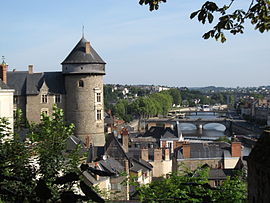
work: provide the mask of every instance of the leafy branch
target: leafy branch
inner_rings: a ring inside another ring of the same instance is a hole
[[[215,3],[211,1],[205,2],[200,9],[192,13],[190,16],[191,20],[197,16],[199,22],[203,24],[207,22],[210,24],[214,22],[215,16],[217,19],[217,21],[212,29],[204,34],[202,37],[205,39],[214,38],[219,41],[223,43],[226,41],[225,32],[228,32],[234,35],[244,33],[244,22],[249,21],[253,25],[255,29],[262,33],[270,29],[270,0],[250,0],[249,5],[247,10],[240,9],[236,9],[230,12],[235,1],[236,0],[230,0],[229,3],[221,7],[220,7]],[[162,2],[167,2],[162,0],[140,0],[139,4],[144,5],[142,4],[149,5],[149,11],[157,10],[159,7],[158,5]]]

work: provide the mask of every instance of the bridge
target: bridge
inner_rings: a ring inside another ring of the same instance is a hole
[[[178,119],[172,118],[174,119],[148,119],[140,121],[143,122],[147,128],[148,129],[152,126],[162,126],[160,125],[166,126],[170,126],[176,123],[177,120],[180,124],[183,123],[187,123],[194,124],[197,128],[198,129],[203,129],[204,127],[204,125],[211,123],[219,123],[223,125],[228,129],[231,129],[232,121],[233,121],[232,119],[224,118],[205,119],[200,119],[202,118],[196,119]]]
[[[212,115],[221,114],[226,114],[229,112],[226,110],[219,110],[213,109],[208,111],[204,111],[198,110],[195,108],[191,108],[189,109],[180,109],[170,110],[168,114],[168,115],[173,116],[180,116],[184,117],[185,114],[189,115],[193,114],[198,115],[198,113],[203,113],[205,114],[200,114],[200,116],[209,116],[209,114],[214,114]]]

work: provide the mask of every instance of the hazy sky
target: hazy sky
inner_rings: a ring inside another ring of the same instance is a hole
[[[2,0],[0,16],[1,21],[0,54],[5,56],[10,69],[25,70],[29,64],[33,64],[35,72],[46,71],[61,71],[60,64],[80,39],[82,34],[82,24],[85,28],[85,38],[89,40],[94,48],[106,62],[106,75],[104,79],[105,83],[134,84],[155,84],[173,86],[186,86],[190,87],[215,85],[228,87],[270,85],[270,66],[269,59],[270,49],[269,42],[270,37],[269,33],[262,34],[247,27],[244,35],[228,36],[228,41],[224,44],[212,40],[204,40],[200,37],[211,27],[202,25],[195,20],[189,20],[190,13],[200,8],[203,1],[199,0],[181,0],[169,1],[161,6],[159,10],[154,12],[149,12],[148,7],[139,5],[137,0],[16,0],[6,1]]]

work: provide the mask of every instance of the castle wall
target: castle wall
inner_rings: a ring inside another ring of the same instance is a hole
[[[103,75],[78,74],[74,75],[65,75],[66,99],[66,107],[65,105],[66,119],[71,122],[75,124],[75,134],[79,137],[85,142],[88,147],[92,144],[96,146],[103,146],[105,143],[104,129],[103,94]],[[100,93],[101,97],[99,103],[97,100],[97,93]],[[97,110],[101,113],[100,118],[97,117]],[[82,84],[79,84],[81,80]],[[83,88],[81,85],[83,84]]]
[[[48,113],[48,115],[51,115],[53,111],[53,105],[56,104],[57,106],[58,107],[64,109],[65,105],[65,95],[61,95],[61,103],[55,103],[55,95],[52,95],[48,94],[47,97],[47,103],[42,103],[42,95],[47,93],[42,93],[42,92],[38,95],[28,95],[26,99],[27,100],[26,103],[27,103],[26,108],[26,118],[27,118],[29,122],[40,122],[41,114],[42,111]]]

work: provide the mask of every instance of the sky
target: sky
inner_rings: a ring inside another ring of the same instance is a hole
[[[188,0],[170,1],[161,5],[158,11],[150,12],[147,6],[138,5],[138,0],[24,0],[15,0],[9,1],[1,0],[1,10],[0,15],[1,23],[0,46],[0,56],[5,56],[5,60],[9,65],[9,70],[15,69],[19,71],[27,70],[28,64],[34,64],[34,72],[61,71],[61,63],[82,37],[82,26],[84,26],[84,35],[106,63],[106,74],[103,81],[107,84],[133,84],[164,85],[172,87],[202,87],[206,86],[243,87],[269,85],[270,66],[269,59],[270,47],[268,43],[270,38],[269,32],[262,34],[247,25],[244,34],[235,36],[227,35],[227,42],[223,44],[212,39],[208,40],[202,39],[202,35],[210,29],[211,25],[203,25],[195,20],[189,20],[190,13],[199,9],[204,1],[200,0],[192,1]],[[244,2],[239,0],[239,5],[245,7]]]

